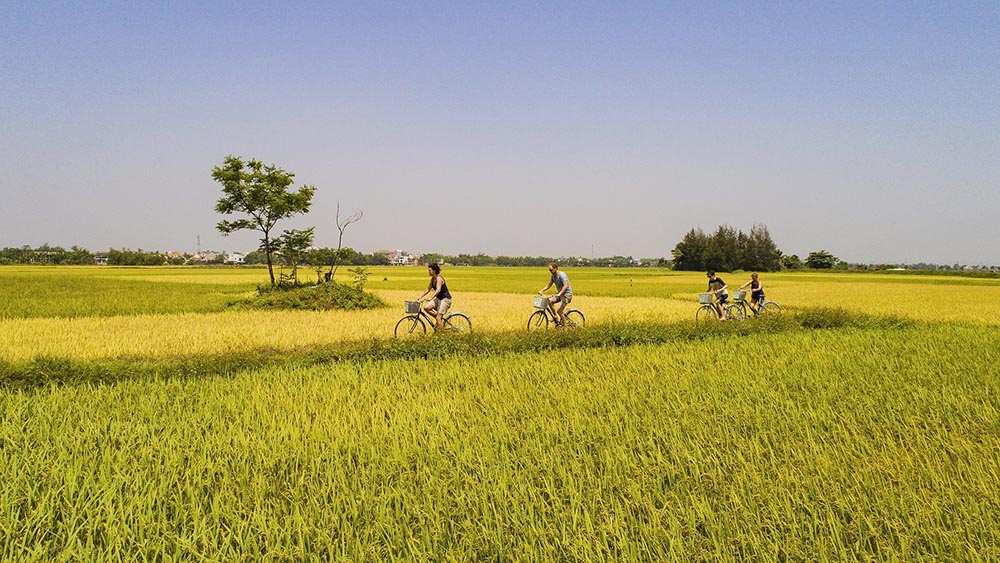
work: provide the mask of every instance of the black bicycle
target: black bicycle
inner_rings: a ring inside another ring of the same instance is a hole
[[[437,321],[423,309],[422,305],[426,300],[418,301],[405,301],[405,310],[407,314],[396,323],[393,335],[398,338],[405,338],[426,334],[428,325],[437,333]],[[471,319],[460,311],[446,314],[442,322],[444,332],[465,333],[470,333],[472,329]]]
[[[747,318],[751,315],[755,317],[779,314],[781,310],[780,306],[776,303],[772,301],[764,301],[756,307],[751,303],[746,300],[746,291],[738,290],[733,292],[733,303],[726,308],[728,318],[735,320],[743,320]]]
[[[722,318],[720,315],[720,308],[725,310],[726,318],[730,318],[735,304],[728,303],[724,304],[714,303],[717,299],[714,293],[699,293],[699,300],[700,306],[696,312],[696,318],[699,322],[711,320],[718,320]]]
[[[562,326],[548,298],[544,296],[536,296],[532,302],[536,310],[530,315],[527,326],[529,331],[540,330],[547,330],[550,323],[558,327]],[[575,308],[573,309],[568,309],[564,312],[567,328],[583,327],[585,324],[585,317],[581,311]]]

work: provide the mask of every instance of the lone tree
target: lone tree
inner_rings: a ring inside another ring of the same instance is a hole
[[[272,165],[265,165],[260,161],[252,159],[245,163],[242,158],[228,155],[222,166],[216,166],[212,172],[212,178],[222,184],[224,196],[218,200],[215,208],[218,213],[225,215],[241,213],[247,216],[230,221],[226,220],[218,222],[217,229],[225,235],[241,230],[256,230],[262,233],[260,249],[265,253],[271,285],[276,285],[273,269],[273,255],[278,246],[270,234],[277,221],[308,212],[316,187],[304,186],[295,191],[289,191],[295,175]]]
[[[810,252],[805,261],[805,265],[810,268],[817,269],[831,269],[840,261],[837,257],[824,250]]]

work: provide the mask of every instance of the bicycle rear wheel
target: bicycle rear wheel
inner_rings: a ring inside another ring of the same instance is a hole
[[[565,314],[567,327],[571,328],[578,327],[585,327],[585,318],[582,312],[576,309],[572,309],[565,312]]]
[[[443,323],[446,331],[458,333],[470,333],[472,330],[471,320],[467,316],[462,313],[453,313],[445,317]]]
[[[714,307],[708,304],[700,306],[696,313],[696,320],[700,322],[705,321],[718,320],[718,314]]]
[[[765,301],[759,308],[759,314],[764,316],[769,315],[773,315],[778,314],[782,311],[780,307],[776,302]]]
[[[397,338],[409,338],[418,336],[422,336],[426,334],[426,326],[422,319],[417,315],[409,315],[400,319],[397,323],[394,330],[394,336]]]
[[[543,310],[537,310],[530,315],[527,325],[527,329],[530,331],[543,330],[547,330],[549,322],[548,317]]]

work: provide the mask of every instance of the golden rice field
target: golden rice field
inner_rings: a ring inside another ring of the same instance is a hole
[[[368,287],[397,308],[356,312],[273,312],[224,310],[224,303],[255,292],[249,280],[262,281],[262,269],[225,269],[211,270],[136,268],[111,269],[105,268],[17,268],[14,284],[35,274],[43,281],[26,284],[22,299],[43,309],[53,300],[32,299],[31,292],[37,288],[63,284],[68,275],[80,275],[65,309],[80,312],[68,318],[36,314],[27,307],[0,317],[0,361],[21,361],[40,356],[92,359],[111,357],[211,354],[266,348],[281,351],[348,341],[389,338],[396,321],[402,316],[402,301],[418,297],[428,280],[423,268],[374,268]],[[768,297],[790,311],[804,307],[838,307],[862,313],[896,315],[921,321],[963,322],[981,325],[1000,325],[1000,280],[947,279],[942,276],[879,276],[830,274],[830,278],[786,273],[763,277]],[[673,322],[693,318],[704,274],[635,270],[625,272],[583,269],[572,279],[577,296],[572,305],[582,310],[590,323],[641,321]],[[462,311],[472,318],[474,330],[492,332],[523,330],[531,310],[531,296],[547,282],[547,271],[524,268],[455,268],[447,277],[455,295],[454,311]],[[104,314],[103,301],[145,304],[150,296],[178,284],[188,288],[210,288],[182,294],[167,293],[157,302],[171,313]],[[87,280],[110,284],[125,281],[119,292],[88,291]],[[727,281],[734,286],[745,280],[737,274],[730,274]],[[462,291],[468,285],[485,291]],[[350,281],[342,269],[338,279]],[[205,303],[214,296],[218,304]],[[0,268],[0,282],[6,272]]]
[[[640,345],[404,360],[354,360],[315,365],[275,364],[231,372],[129,379],[127,370],[112,384],[56,384],[0,389],[0,561],[1000,561],[1000,330],[1000,280],[935,276],[784,273],[763,276],[767,294],[790,314],[820,306],[914,319],[914,324],[748,333]],[[225,303],[253,293],[266,274],[260,270],[124,268],[17,268],[0,268],[0,286],[10,289],[0,307],[0,368],[42,357],[72,359],[84,366],[122,358],[154,362],[180,356],[307,352],[310,348],[389,338],[403,300],[419,295],[428,280],[422,268],[374,269],[368,285],[395,307],[367,312],[272,312],[228,310]],[[590,325],[679,322],[692,320],[705,275],[653,270],[567,270]],[[453,268],[445,270],[458,309],[471,315],[477,333],[523,333],[533,294],[547,281],[545,269]],[[742,274],[722,274],[731,287],[742,282]]]
[[[388,301],[400,305],[390,309],[344,312],[283,311],[279,312],[243,311],[56,319],[48,318],[13,319],[0,321],[0,338],[7,343],[0,351],[1,361],[23,361],[39,355],[83,359],[130,356],[156,356],[250,351],[264,347],[278,351],[349,341],[391,337],[396,322],[402,315],[402,302],[420,295],[393,289],[376,292]],[[471,315],[476,331],[524,331],[529,315],[533,312],[531,297],[494,293],[469,293],[461,296],[453,309]],[[691,303],[671,299],[594,297],[575,301],[595,323],[613,320],[652,320],[673,321],[690,318],[693,313]]]

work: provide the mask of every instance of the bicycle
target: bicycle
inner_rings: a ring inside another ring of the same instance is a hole
[[[428,323],[435,332],[438,332],[436,320],[427,313],[421,305],[428,300],[421,300],[417,301],[406,301],[404,306],[406,315],[395,324],[394,336],[398,338],[412,337],[426,334]],[[444,332],[465,333],[470,333],[472,329],[471,319],[461,312],[453,312],[445,315],[442,322]]]
[[[557,315],[552,309],[548,297],[542,296],[536,296],[532,302],[536,310],[529,317],[527,328],[529,331],[538,330],[547,330],[550,322],[555,324],[558,327],[562,326]],[[566,324],[567,328],[585,327],[585,317],[581,311],[575,308],[565,310]]]
[[[754,317],[761,316],[775,315],[781,312],[780,306],[776,303],[772,301],[764,301],[755,309],[752,304],[746,300],[746,291],[738,290],[733,293],[733,304],[727,308],[727,315],[734,320],[744,320],[749,316],[747,312],[748,308]]]
[[[696,312],[696,320],[700,322],[710,320],[716,320],[721,318],[718,310],[713,303],[713,293],[701,293],[699,296],[699,302],[701,305]],[[723,308],[725,309],[727,318],[729,319],[736,304],[726,304]]]

